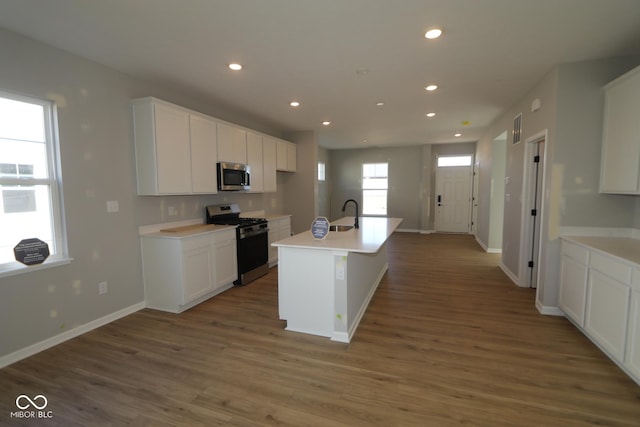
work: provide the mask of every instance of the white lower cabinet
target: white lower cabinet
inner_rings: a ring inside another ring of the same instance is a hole
[[[627,331],[627,342],[625,358],[625,365],[628,369],[635,377],[640,379],[640,288],[632,290],[631,294]],[[638,278],[640,282],[640,271],[638,271]]]
[[[583,264],[572,258],[563,254],[561,262],[561,286],[559,296],[559,305],[566,315],[579,325],[584,326],[585,311],[587,291],[587,281],[588,269],[587,265]]]
[[[147,236],[141,236],[141,243],[146,306],[150,308],[177,313],[181,312],[233,286],[233,282],[237,277],[236,248],[236,233],[234,227],[225,230],[203,233],[185,237],[168,237],[158,234]]]
[[[606,252],[584,245],[575,244],[563,238],[561,249],[562,251],[559,296],[559,308],[577,325],[579,329],[597,345],[615,362],[627,372],[640,385],[640,266],[630,261],[611,255]]]
[[[640,268],[634,268],[632,275],[631,292],[627,329],[627,338],[625,358],[625,364],[628,369],[635,377],[640,379]]]
[[[629,286],[619,282],[596,270],[591,269],[589,274],[588,299],[585,322],[585,330],[618,361],[623,361],[624,356],[629,298]]]
[[[272,267],[278,263],[278,248],[270,246],[272,243],[291,236],[291,220],[290,216],[279,217],[268,221],[269,232],[268,233],[269,257],[269,267]]]

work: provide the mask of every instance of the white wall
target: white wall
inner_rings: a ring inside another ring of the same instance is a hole
[[[68,265],[0,279],[0,353],[1,357],[142,302],[144,298],[142,282],[138,232],[139,225],[203,217],[205,204],[237,200],[243,209],[264,209],[270,212],[284,212],[281,191],[273,194],[166,197],[137,197],[136,190],[130,99],[145,96],[155,96],[204,113],[280,137],[281,133],[267,124],[181,88],[140,81],[96,63],[0,29],[0,88],[30,96],[51,99],[57,102],[58,112],[65,214],[70,255],[74,260]],[[119,213],[106,213],[106,200],[119,200]],[[98,296],[97,283],[108,281],[108,294]],[[179,216],[168,217],[167,206],[176,206]]]
[[[637,57],[619,58],[560,65],[552,70],[518,102],[492,124],[479,143],[477,153],[480,164],[480,190],[478,239],[487,245],[490,229],[490,200],[483,195],[490,194],[491,160],[491,144],[494,138],[505,130],[511,133],[513,119],[518,113],[523,112],[523,141],[544,130],[548,130],[545,179],[546,187],[543,199],[540,266],[541,270],[537,299],[538,307],[556,307],[559,266],[559,235],[561,226],[633,227],[637,222],[637,197],[603,195],[598,193],[599,164],[604,100],[602,86],[640,62]],[[504,231],[502,265],[515,278],[520,274],[520,256],[524,153],[525,142],[516,145],[508,143],[506,175],[510,181],[505,187]],[[542,99],[542,109],[531,113],[531,102],[536,98]]]

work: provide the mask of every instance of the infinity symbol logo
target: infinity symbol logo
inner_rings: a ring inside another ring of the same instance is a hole
[[[32,399],[26,395],[22,394],[16,398],[16,405],[19,409],[24,410],[32,406],[39,410],[45,409],[48,403],[47,398],[43,395],[37,395]],[[39,400],[42,402],[40,406],[35,402]],[[24,403],[25,399],[27,403]]]

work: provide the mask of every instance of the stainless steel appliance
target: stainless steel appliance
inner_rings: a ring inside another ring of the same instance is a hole
[[[218,162],[217,167],[218,191],[229,191],[250,190],[250,166],[242,164],[225,162]]]
[[[208,224],[215,224],[236,225],[238,278],[233,284],[240,285],[244,285],[267,273],[268,271],[268,221],[263,218],[241,218],[238,204],[229,204],[227,205],[211,205],[206,207],[206,218]]]

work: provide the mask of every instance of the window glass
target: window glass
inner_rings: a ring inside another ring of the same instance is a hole
[[[57,152],[53,126],[53,105],[48,101],[19,96],[0,91],[0,271],[15,269],[17,265],[13,249],[22,240],[36,238],[45,242],[49,245],[50,259],[66,257],[66,239],[63,233],[59,194],[58,172],[55,167],[58,163],[55,156]]]
[[[362,171],[363,207],[363,215],[378,215],[383,216],[387,214],[388,169],[388,163],[374,163],[370,164],[363,164]]]
[[[472,157],[473,156],[467,155],[463,156],[448,156],[438,157],[437,164],[438,167],[448,167],[463,166],[467,166],[471,165]]]
[[[325,181],[325,163],[323,162],[319,162],[318,165],[318,180],[321,181]]]

